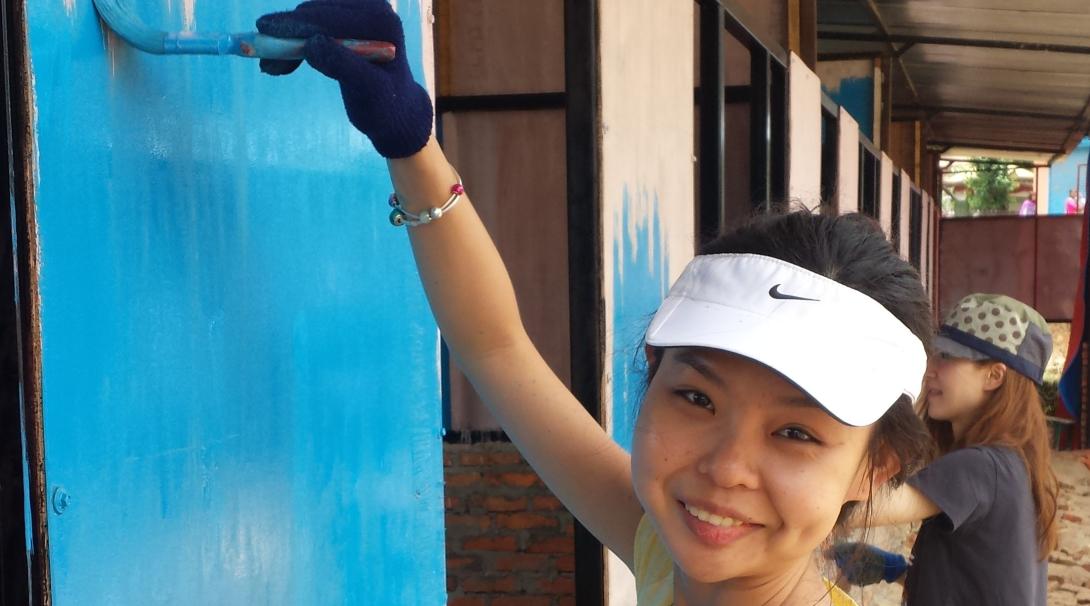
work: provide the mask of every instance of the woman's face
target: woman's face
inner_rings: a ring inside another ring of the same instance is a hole
[[[961,358],[946,357],[940,354],[929,358],[925,381],[928,416],[936,420],[949,421],[954,426],[955,434],[959,434],[959,428],[964,428],[978,415],[988,397],[990,366]]]
[[[699,348],[667,348],[646,395],[637,421],[633,447],[633,477],[636,493],[682,573],[694,582],[709,583],[751,577],[754,581],[781,573],[812,553],[831,531],[845,502],[867,497],[864,455],[872,429],[851,427],[837,421],[781,376],[758,363],[725,352]]]

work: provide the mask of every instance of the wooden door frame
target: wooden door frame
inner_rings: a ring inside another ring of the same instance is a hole
[[[0,13],[0,50],[3,56],[1,87],[5,104],[2,119],[5,142],[4,176],[8,196],[2,214],[3,229],[9,234],[4,247],[0,309],[5,337],[0,344],[5,375],[16,375],[18,380],[0,382],[3,394],[0,398],[0,519],[11,524],[0,526],[0,606],[21,604],[48,606],[51,602],[43,448],[40,369],[39,320],[34,302],[37,298],[37,269],[31,251],[36,250],[36,236],[34,228],[33,154],[25,2],[8,2]]]

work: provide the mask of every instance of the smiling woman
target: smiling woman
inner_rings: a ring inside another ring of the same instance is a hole
[[[655,529],[694,591],[697,584],[714,584],[726,577],[782,579],[779,590],[789,589],[791,579],[805,576],[812,547],[824,541],[846,501],[867,498],[866,466],[861,465],[872,430],[868,427],[851,427],[836,420],[776,372],[747,359],[721,351],[672,348],[667,350],[649,389],[636,434],[633,463],[636,490]],[[819,592],[824,591],[817,576],[810,580]]]
[[[888,255],[888,246],[867,219],[796,214],[761,219],[710,244],[678,280],[648,331],[649,384],[636,428],[632,464],[634,487],[646,514],[637,530],[634,559],[641,604],[672,604],[675,598],[693,604],[853,602],[820,575],[812,552],[879,486],[898,483],[928,460],[932,444],[910,405],[921,384],[922,342],[928,336],[926,300],[911,297],[919,282]]]

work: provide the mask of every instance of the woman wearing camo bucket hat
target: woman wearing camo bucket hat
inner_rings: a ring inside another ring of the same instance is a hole
[[[922,522],[905,579],[905,603],[909,605],[976,605],[1045,606],[1047,585],[1046,557],[1056,544],[1057,481],[1051,469],[1046,424],[1037,389],[1052,349],[1050,333],[1042,316],[1026,304],[1004,295],[972,294],[959,301],[943,322],[933,343],[920,409],[942,455],[888,496],[887,502],[876,503],[878,523]]]

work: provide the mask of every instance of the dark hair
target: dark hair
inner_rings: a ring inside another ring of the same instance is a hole
[[[929,352],[933,332],[931,306],[917,271],[895,251],[876,221],[861,214],[831,215],[803,211],[759,216],[704,245],[698,254],[748,253],[777,258],[827,277],[867,295],[882,305],[920,339]],[[890,480],[889,485],[895,487],[930,462],[934,452],[934,443],[908,396],[901,396],[876,423],[865,455],[868,473],[871,478],[878,463],[890,456],[898,457],[900,469]],[[858,504],[849,502],[843,508],[836,524],[840,529]],[[661,354],[650,357],[648,380],[656,371]],[[869,503],[863,521],[870,518]]]

